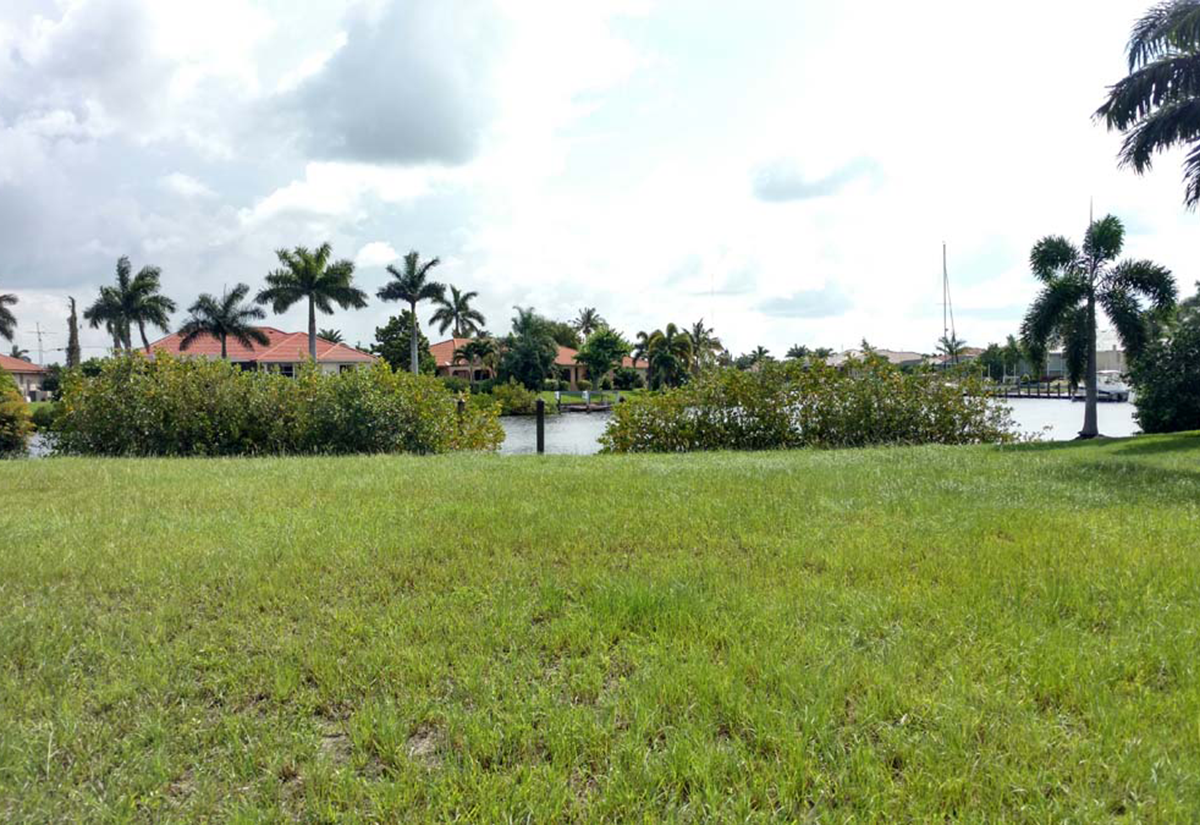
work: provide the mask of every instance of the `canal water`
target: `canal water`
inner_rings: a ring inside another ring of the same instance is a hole
[[[1043,440],[1062,441],[1073,439],[1082,427],[1084,404],[1068,400],[1032,398],[1028,399],[1007,399],[1017,431],[1025,435],[1039,435]],[[546,416],[545,437],[546,453],[583,455],[596,453],[599,449],[598,439],[607,424],[610,414],[606,412],[567,413]],[[501,418],[506,436],[500,452],[506,454],[527,454],[536,452],[536,425],[534,416],[511,416]],[[1139,431],[1133,415],[1135,409],[1132,403],[1102,403],[1097,406],[1101,434],[1111,437],[1130,436]]]

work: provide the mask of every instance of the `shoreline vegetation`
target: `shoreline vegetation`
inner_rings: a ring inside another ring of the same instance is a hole
[[[186,459],[64,459],[0,463],[0,769],[0,813],[9,821],[149,818],[180,821],[281,818],[510,821],[995,819],[1193,821],[1200,817],[1195,620],[1199,607],[1200,434],[1054,444],[503,459],[489,455]]]

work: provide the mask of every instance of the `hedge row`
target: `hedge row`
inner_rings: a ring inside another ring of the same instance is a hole
[[[156,355],[152,360],[136,354],[106,361],[99,375],[89,378],[75,371],[64,377],[61,401],[53,427],[53,449],[59,454],[145,456],[207,456],[272,454],[423,453],[496,449],[504,438],[495,407],[470,406],[459,413],[456,399],[434,378],[394,372],[382,360],[371,367],[330,375],[308,365],[294,378],[261,371],[245,371],[224,361]]]
[[[834,369],[820,362],[766,362],[756,371],[742,371],[732,368],[713,371],[682,387],[633,399],[617,406],[601,441],[606,452],[665,452],[707,450],[756,450],[804,447],[855,447],[889,444],[957,444],[1010,442],[1015,439],[1009,409],[984,396],[972,378],[953,377],[929,372],[905,373],[880,358],[867,358]]]

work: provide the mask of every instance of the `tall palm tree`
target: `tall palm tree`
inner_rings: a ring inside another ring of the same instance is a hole
[[[399,269],[395,265],[389,264],[386,270],[392,275],[392,279],[376,293],[380,299],[386,301],[402,301],[408,303],[414,319],[411,332],[410,344],[411,372],[415,375],[419,373],[418,339],[419,331],[419,324],[415,322],[417,303],[428,300],[436,300],[443,297],[445,289],[443,284],[428,280],[428,271],[440,264],[440,259],[434,258],[421,263],[418,251],[412,250],[405,256],[403,269]]]
[[[664,329],[658,330],[651,334],[648,344],[648,359],[656,381],[669,386],[677,386],[683,383],[687,375],[693,355],[690,339],[686,331],[681,330],[673,323],[668,323]]]
[[[330,263],[332,252],[331,245],[327,242],[314,250],[299,246],[290,251],[281,248],[275,252],[283,267],[267,275],[266,280],[268,286],[257,294],[255,301],[260,304],[271,303],[273,312],[280,314],[298,302],[308,300],[308,329],[310,358],[316,362],[316,341],[317,337],[316,314],[318,310],[324,314],[332,314],[334,302],[343,309],[364,307],[367,303],[367,294],[353,285],[354,264],[347,259]]]
[[[209,334],[221,342],[221,359],[227,359],[227,339],[232,338],[247,347],[268,345],[270,339],[264,332],[253,325],[253,321],[264,319],[266,315],[262,308],[243,302],[251,289],[247,284],[239,283],[232,290],[224,291],[219,299],[210,294],[201,294],[197,300],[189,309],[190,316],[179,330],[181,350],[187,350],[198,337]]]
[[[487,322],[484,316],[470,304],[478,296],[478,292],[474,291],[461,292],[457,287],[451,286],[449,299],[444,293],[432,299],[439,307],[432,317],[429,323],[438,325],[439,332],[444,335],[447,329],[453,327],[453,338],[466,338],[477,334]]]
[[[1153,155],[1176,146],[1187,146],[1189,150],[1184,162],[1185,202],[1190,209],[1200,204],[1200,29],[1200,0],[1168,0],[1151,8],[1135,25],[1127,47],[1129,74],[1110,88],[1108,98],[1095,114],[1109,129],[1126,133],[1119,157],[1121,165],[1131,167],[1140,175],[1151,168]]]
[[[594,307],[585,307],[580,310],[576,319],[570,323],[584,338],[588,337],[591,333],[602,326],[606,323]]]
[[[29,361],[28,355],[29,351],[26,349],[22,348],[15,344],[13,344],[10,353],[10,357],[16,358],[22,360]]]
[[[690,327],[687,331],[692,350],[692,369],[693,375],[699,375],[700,371],[715,362],[716,356],[723,348],[721,341],[713,333],[714,329],[705,325],[702,317]]]
[[[0,294],[0,336],[11,342],[15,334],[16,320],[9,307],[17,304],[18,300],[16,296],[12,294]]]
[[[647,365],[647,386],[653,386],[653,366],[649,361],[649,348],[650,342],[653,332],[649,333],[640,330],[636,335],[631,352],[631,357],[635,368],[640,361],[645,361]]]
[[[170,314],[176,310],[176,302],[160,293],[161,270],[154,266],[145,266],[134,276],[129,258],[123,255],[117,262],[116,284],[101,287],[99,297],[84,312],[84,317],[93,329],[103,325],[113,338],[115,350],[133,351],[131,333],[133,326],[137,327],[145,350],[149,353],[150,347],[144,328],[149,324],[167,331],[170,325]]]
[[[809,348],[805,345],[792,345],[787,351],[785,357],[789,360],[799,360],[807,358],[811,354]]]
[[[319,329],[317,335],[318,338],[334,343],[343,343],[343,337],[341,331],[336,329]]]
[[[750,354],[751,360],[751,364],[760,364],[770,359],[769,350],[762,345],[758,345]]]
[[[1134,360],[1148,342],[1150,323],[1138,299],[1145,299],[1156,313],[1166,312],[1174,303],[1177,288],[1169,270],[1148,260],[1116,260],[1123,248],[1124,227],[1116,217],[1110,215],[1090,224],[1081,250],[1061,236],[1048,236],[1037,242],[1031,251],[1030,266],[1044,287],[1028,310],[1022,325],[1023,342],[1034,364],[1043,364],[1048,344],[1052,338],[1062,342],[1070,382],[1075,386],[1083,379],[1086,386],[1085,418],[1080,438],[1092,438],[1098,435],[1097,414],[1096,316],[1098,304],[1111,320],[1130,360]]]

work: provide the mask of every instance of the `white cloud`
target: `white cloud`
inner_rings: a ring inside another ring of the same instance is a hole
[[[216,197],[216,193],[206,185],[195,178],[180,172],[175,172],[161,178],[160,183],[168,191],[185,198],[211,198]]]
[[[354,258],[355,266],[360,268],[383,267],[399,259],[400,255],[396,251],[389,243],[382,241],[373,241],[363,246]]]

